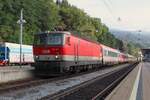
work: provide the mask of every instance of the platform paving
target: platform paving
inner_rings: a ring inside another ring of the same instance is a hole
[[[143,90],[142,95],[142,100],[150,100],[150,62],[148,63],[149,62],[145,62],[144,64],[143,62],[142,69],[142,92]]]
[[[0,72],[14,71],[23,70],[33,70],[34,68],[29,65],[22,65],[21,67],[19,66],[0,66]]]
[[[106,99],[107,100],[129,100],[130,98],[130,96],[132,92],[133,87],[137,74],[140,67],[140,65],[139,65],[130,73],[129,74],[115,89],[113,91]]]
[[[150,100],[150,62],[142,62],[125,78],[113,91],[106,99],[107,100]]]
[[[28,65],[26,66],[21,66],[23,67],[17,66],[8,66],[0,67],[0,83],[4,83],[12,81],[21,80],[21,79],[32,78],[33,77],[32,70],[34,70],[34,68]]]

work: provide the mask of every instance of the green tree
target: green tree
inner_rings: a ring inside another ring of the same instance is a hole
[[[47,30],[51,31],[55,29],[60,30],[72,31],[75,34],[77,34],[90,39],[94,40],[111,47],[132,54],[136,55],[139,49],[138,50],[137,46],[132,43],[125,43],[121,40],[118,39],[113,35],[109,32],[109,28],[104,24],[102,23],[100,18],[95,18],[91,17],[88,15],[82,10],[76,7],[69,4],[67,0],[62,0],[62,2],[58,2],[60,1],[58,0],[54,4],[53,0],[0,0],[0,41],[5,41],[19,43],[19,35],[20,33],[19,29],[19,25],[16,23],[20,16],[20,11],[23,7],[24,11],[24,18],[27,22],[28,23],[24,24],[23,37],[23,43],[28,44],[32,44],[33,42],[33,35],[36,33],[43,31],[47,31]]]

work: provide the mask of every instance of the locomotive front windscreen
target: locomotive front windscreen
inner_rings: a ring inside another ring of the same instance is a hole
[[[34,45],[63,45],[63,42],[64,38],[63,40],[64,34],[56,33],[52,33],[50,34],[39,34],[35,35],[34,40]]]

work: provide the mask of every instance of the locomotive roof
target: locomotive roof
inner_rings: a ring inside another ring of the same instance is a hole
[[[70,32],[64,31],[53,31],[48,33],[58,33],[63,34],[61,33],[66,34],[72,34]]]
[[[39,34],[45,34],[45,33],[49,34],[53,33],[64,34],[72,34],[70,32],[64,31],[48,31],[44,32],[37,33]],[[36,34],[35,33],[35,35],[36,35]]]
[[[77,34],[73,34],[73,32],[63,31],[49,31],[51,32],[47,31],[48,32],[42,32],[37,34],[44,34],[45,33],[49,34],[53,33],[64,34],[72,35],[79,38],[86,40],[90,42],[96,43],[96,44],[100,45],[100,43],[96,41],[86,38]]]
[[[86,40],[90,42],[95,43],[99,45],[100,45],[100,43],[96,41],[92,40],[81,35],[77,34],[69,33],[72,35],[79,38]]]

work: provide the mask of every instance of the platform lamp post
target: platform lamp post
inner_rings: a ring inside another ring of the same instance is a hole
[[[20,26],[20,69],[22,66],[22,40],[23,28],[23,24],[27,22],[23,19],[23,9],[21,9],[20,18],[17,22]]]

